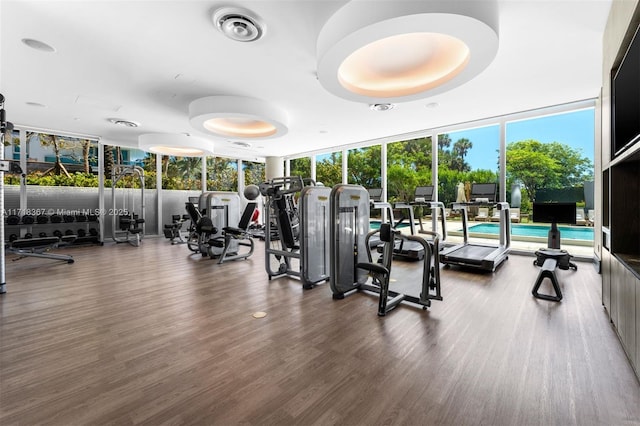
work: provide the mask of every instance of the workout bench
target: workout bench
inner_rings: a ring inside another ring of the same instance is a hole
[[[69,255],[65,255],[50,253],[48,251],[55,248],[73,243],[77,237],[76,235],[66,235],[59,237],[24,238],[12,241],[7,248],[7,251],[20,255],[14,261],[19,260],[25,257],[34,257],[65,261],[68,263],[74,263],[73,257]]]

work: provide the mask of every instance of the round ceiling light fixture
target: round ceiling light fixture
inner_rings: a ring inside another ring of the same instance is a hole
[[[417,1],[376,3],[376,10],[367,9],[367,2],[349,2],[329,19],[322,29],[318,39],[318,79],[329,92],[346,99],[370,104],[411,101],[447,91],[466,83],[486,69],[496,56],[498,48],[498,6],[495,0],[479,2],[421,2]]]
[[[207,155],[213,155],[213,143],[204,139],[192,136],[184,133],[178,134],[151,133],[149,134],[143,134],[138,137],[138,145],[140,149],[153,153],[171,156],[188,157],[201,157]]]
[[[256,41],[262,37],[266,31],[266,26],[259,17],[252,12],[243,8],[231,7],[226,7],[215,10],[212,16],[213,22],[217,29],[227,37],[233,40],[243,42],[249,42]]]
[[[254,98],[235,96],[210,96],[198,99],[190,103],[189,108],[190,122],[194,128],[225,138],[264,139],[279,137],[287,133],[285,112],[267,102]]]

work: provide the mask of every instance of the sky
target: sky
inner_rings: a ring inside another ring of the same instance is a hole
[[[595,115],[595,110],[591,108],[572,112],[507,123],[506,132],[506,143],[518,141],[532,139],[542,142],[559,142],[580,150],[584,156],[594,161]],[[499,125],[449,133],[453,145],[458,139],[467,138],[473,143],[473,147],[469,152],[466,159],[472,170],[479,169],[497,170],[497,160],[499,145]]]

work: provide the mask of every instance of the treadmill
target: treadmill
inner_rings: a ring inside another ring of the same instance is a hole
[[[394,257],[398,257],[413,260],[422,260],[425,255],[425,251],[423,245],[419,243],[421,242],[398,238],[394,242],[394,248],[393,253]],[[397,223],[394,219],[393,209],[390,203],[382,201],[382,188],[368,188],[370,203],[370,209],[379,209],[387,212],[389,221],[395,229],[404,219],[400,219]],[[380,240],[377,235],[369,240],[369,248],[377,247],[377,252],[382,253],[384,244]],[[411,222],[411,235],[415,235],[415,226],[413,222],[413,212],[411,206],[410,210]],[[397,204],[394,208],[399,208]]]
[[[416,187],[414,195],[414,201],[409,203],[396,203],[394,207],[402,211],[407,211],[412,236],[416,234],[415,223],[415,216],[414,209],[417,207],[425,207],[432,210],[432,231],[425,231],[424,226],[422,220],[422,215],[418,217],[419,228],[418,233],[425,234],[432,234],[437,231],[437,221],[440,220],[442,228],[442,237],[441,241],[446,241],[447,236],[446,225],[446,216],[444,202],[433,201],[434,187],[432,184],[427,186],[420,186]],[[404,214],[396,224],[396,226],[400,224],[406,218]]]
[[[440,238],[436,231],[437,217],[440,217],[442,225],[442,241],[446,240],[446,228],[444,204],[440,202],[432,201],[434,190],[433,185],[416,187],[414,195],[414,201],[410,202],[400,202],[395,204],[394,208],[402,212],[402,216],[398,221],[393,224],[395,229],[406,219],[408,219],[411,235],[416,235],[415,217],[414,208],[420,206],[430,208],[434,212],[432,226],[432,231],[425,231],[422,221],[422,217],[419,217],[420,233],[429,235]],[[420,260],[424,258],[424,249],[422,245],[415,241],[405,239],[401,241],[396,241],[394,248],[394,255],[400,257],[412,260]]]
[[[511,236],[509,206],[506,202],[495,202],[496,190],[496,184],[472,184],[471,202],[453,202],[452,209],[461,211],[463,231],[463,243],[442,250],[440,254],[440,262],[446,265],[455,265],[472,268],[479,270],[492,272],[507,259],[510,246],[510,234]],[[469,207],[485,207],[493,206],[500,211],[500,221],[499,242],[498,246],[468,242],[468,215],[467,211]]]

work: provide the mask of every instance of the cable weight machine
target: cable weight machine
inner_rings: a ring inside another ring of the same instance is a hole
[[[145,206],[144,191],[145,187],[144,176],[144,171],[141,167],[117,164],[113,166],[111,179],[112,183],[112,207],[110,212],[112,217],[112,238],[117,243],[122,243],[127,242],[135,246],[139,246],[145,232]],[[117,196],[117,191],[121,191],[121,197]],[[136,182],[139,188],[135,186]]]

